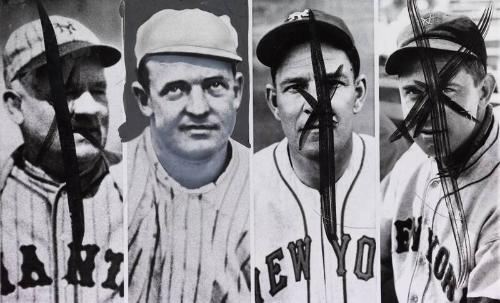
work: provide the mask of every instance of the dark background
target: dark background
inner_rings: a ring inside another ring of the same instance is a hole
[[[248,124],[249,106],[249,76],[248,53],[248,5],[247,0],[209,0],[205,1],[201,0],[171,0],[167,1],[149,0],[127,0],[125,5],[124,38],[125,62],[127,74],[124,95],[125,102],[136,102],[129,88],[131,83],[136,80],[136,61],[134,50],[137,28],[156,12],[163,9],[187,9],[198,8],[212,13],[218,16],[223,15],[228,15],[238,34],[238,46],[237,53],[241,56],[243,60],[238,66],[238,70],[243,73],[245,79],[244,83],[243,98],[238,113],[236,125],[232,137],[239,142],[249,147],[249,128]]]
[[[340,17],[344,20],[352,33],[361,59],[361,72],[367,76],[367,97],[362,111],[355,117],[354,131],[374,135],[375,131],[374,122],[374,37],[373,23],[374,19],[374,0],[323,0],[319,1],[307,0],[276,1],[270,0],[253,0],[253,31],[252,35],[253,45],[253,111],[254,151],[258,151],[274,142],[281,140],[284,136],[280,124],[271,113],[265,101],[265,83],[271,83],[269,68],[259,62],[255,54],[255,49],[258,42],[270,29],[284,21],[291,12],[302,11],[306,8],[315,8]]]

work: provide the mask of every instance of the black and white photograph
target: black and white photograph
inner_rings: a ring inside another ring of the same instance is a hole
[[[252,159],[252,182],[254,218],[254,241],[252,257],[255,281],[255,302],[377,302],[378,292],[377,228],[376,213],[378,202],[378,165],[375,135],[374,64],[373,39],[374,1],[278,1],[254,0],[253,5],[254,80],[253,123],[255,153]]]
[[[418,1],[414,0],[402,1],[381,1],[378,28],[389,34],[379,36],[380,156],[383,204],[380,227],[381,283],[382,302],[498,302],[500,298],[500,201],[499,196],[500,166],[498,111],[500,98],[497,84],[500,65],[500,11],[493,1],[450,0]]]
[[[5,0],[0,3],[0,40],[2,57],[0,87],[3,103],[0,109],[0,211],[1,290],[0,302],[124,302],[124,242],[121,146],[118,130],[123,112],[122,101],[124,78],[123,62],[121,58],[121,35],[120,1],[69,1],[49,0],[39,1]]]
[[[129,302],[250,302],[250,217],[248,117],[249,93],[248,38],[248,3],[244,1],[172,1],[164,2],[152,1],[126,1],[124,12],[124,40],[127,80],[125,91],[126,123],[120,127],[120,134],[127,143],[129,279],[128,284]]]

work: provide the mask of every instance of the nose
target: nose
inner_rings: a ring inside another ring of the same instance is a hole
[[[192,88],[185,108],[187,113],[197,116],[201,116],[207,113],[208,113],[209,109],[208,101],[205,96],[204,92],[201,86],[196,85]]]
[[[308,87],[306,90],[316,101],[316,105],[317,103],[317,97],[315,84],[314,81],[314,80],[309,82]],[[307,100],[306,101],[304,97],[303,110],[303,112],[307,114],[311,114],[313,109],[312,107]]]
[[[106,112],[106,107],[104,104],[97,102],[89,91],[86,91],[77,98],[70,103],[70,112],[71,112],[77,115],[92,115],[101,114]]]

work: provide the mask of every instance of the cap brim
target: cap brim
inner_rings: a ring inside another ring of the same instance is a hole
[[[140,61],[137,62],[137,68],[145,58],[155,55],[168,54],[185,54],[199,56],[203,56],[212,57],[223,60],[241,62],[243,58],[231,52],[219,49],[209,48],[205,47],[191,46],[171,46],[169,47],[164,47],[152,50],[142,56]]]
[[[399,74],[402,68],[406,66],[411,59],[415,58],[415,53],[425,48],[417,46],[416,42],[412,42],[407,45],[397,50],[390,55],[387,60],[385,67],[386,73],[390,75],[395,75]],[[460,50],[462,46],[454,42],[446,40],[438,39],[428,39],[429,43],[429,49],[437,50],[452,51],[456,52]]]
[[[266,34],[259,42],[256,49],[257,56],[261,63],[269,67],[273,67],[280,63],[282,59],[291,46],[296,45],[304,41],[308,40],[309,34],[309,20],[305,19],[283,24],[275,28]],[[322,41],[329,42],[341,49],[355,48],[351,39],[343,30],[336,26],[321,20],[316,20],[318,35]]]
[[[96,55],[100,61],[103,67],[108,67],[113,65],[119,61],[121,57],[121,53],[116,48],[106,45],[92,44],[88,42],[80,41],[72,41],[59,46],[59,52],[60,58],[70,54],[74,53],[79,56],[83,56],[85,54],[89,54]],[[28,63],[20,69],[13,78],[14,79],[20,74],[28,70],[39,68],[47,63],[46,59],[45,52],[34,58]]]

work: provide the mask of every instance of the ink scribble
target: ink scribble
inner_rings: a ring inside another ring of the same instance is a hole
[[[468,232],[467,223],[457,182],[457,178],[466,162],[455,159],[456,155],[451,152],[447,126],[446,107],[464,118],[478,123],[477,119],[470,113],[449,97],[444,94],[443,90],[457,73],[461,64],[472,52],[462,46],[452,58],[448,60],[442,69],[438,71],[430,53],[429,38],[426,34],[425,25],[432,22],[433,15],[431,14],[426,18],[421,17],[415,0],[407,0],[408,11],[417,47],[421,50],[419,56],[425,79],[425,83],[418,83],[419,88],[425,92],[417,100],[408,114],[390,138],[391,141],[397,140],[404,134],[408,134],[408,130],[415,128],[414,137],[419,135],[430,115],[437,164],[444,197],[450,219],[458,253],[460,257],[458,286],[468,281],[469,268],[473,259],[471,245]],[[481,35],[485,37],[491,22],[493,4],[490,2],[477,25]]]
[[[73,132],[69,110],[64,87],[64,83],[58,46],[54,29],[46,12],[40,0],[37,0],[37,6],[41,22],[46,52],[47,64],[52,103],[54,108],[64,164],[66,181],[66,189],[68,197],[68,206],[71,218],[72,235],[74,244],[72,247],[75,253],[80,253],[85,230],[81,186]],[[49,130],[49,137],[53,136],[54,130]],[[44,152],[41,150],[39,154]]]

